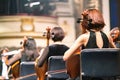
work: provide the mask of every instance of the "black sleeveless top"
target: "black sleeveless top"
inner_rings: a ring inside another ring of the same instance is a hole
[[[40,67],[42,66],[46,59],[48,62],[48,58],[51,56],[63,56],[65,52],[65,51],[69,49],[70,48],[63,44],[53,44],[45,48],[42,55],[41,54],[42,57],[38,59],[37,65]]]
[[[65,51],[69,49],[70,48],[65,45],[61,44],[54,44],[49,46],[49,50],[47,58],[49,58],[51,56],[63,56],[65,52]]]
[[[90,31],[90,35],[87,45],[84,47],[82,48],[98,48],[96,41],[96,35],[94,31]],[[103,40],[103,47],[101,48],[109,48],[109,42],[108,38],[105,33],[104,34],[101,30],[100,32]]]

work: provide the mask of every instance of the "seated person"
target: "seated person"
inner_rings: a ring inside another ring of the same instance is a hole
[[[118,27],[113,28],[110,32],[110,34],[117,48],[120,48],[120,31]]]
[[[66,45],[62,44],[62,41],[64,39],[64,36],[65,36],[63,29],[61,27],[55,27],[51,30],[51,38],[53,40],[54,43],[53,44],[45,48],[44,51],[42,50],[44,52],[44,55],[43,55],[43,53],[41,52],[40,56],[37,63],[38,66],[42,66],[41,61],[43,61],[42,64],[45,60],[48,60],[48,59],[50,56],[61,56],[64,55],[64,52],[67,50],[68,50],[68,47]],[[46,56],[44,56],[46,54]],[[43,60],[44,59],[44,61]],[[44,56],[44,57],[43,56]]]
[[[8,74],[8,68],[5,62],[8,57],[9,56],[1,56],[0,63],[0,77],[1,75],[0,80],[3,79],[4,80],[5,79],[9,79]],[[2,50],[1,48],[0,54],[3,54],[9,51],[7,48],[3,48]]]
[[[45,78],[45,74],[47,70],[47,62],[49,57],[52,56],[63,56],[65,51],[69,49],[68,48],[66,45],[62,44],[62,40],[63,40],[65,35],[63,29],[60,27],[54,27],[51,31],[51,38],[54,43],[49,46],[48,46],[41,50],[40,55],[37,59],[36,62],[36,72],[38,76],[39,80],[44,80]]]
[[[105,24],[102,14],[96,9],[89,9],[84,11],[83,10],[82,16],[83,20],[82,20],[80,28],[82,29],[83,32],[84,30],[83,34],[81,34],[70,48],[70,49],[67,50],[64,55],[63,58],[65,61],[69,59],[74,53],[77,53],[75,52],[79,50],[80,52],[82,48],[83,49],[96,48],[110,48],[108,47],[116,48],[116,47],[110,35],[105,34],[102,30],[104,28]],[[67,79],[70,80],[75,80],[75,78],[71,79]],[[96,80],[98,80],[97,78]]]
[[[36,43],[34,39],[30,37],[27,38],[26,36],[24,39],[23,45],[21,50],[20,48],[17,52],[17,54],[16,54],[11,58],[7,61],[7,65],[11,65],[12,64],[18,60],[25,61],[35,61],[38,56],[39,56],[38,51],[36,45]]]

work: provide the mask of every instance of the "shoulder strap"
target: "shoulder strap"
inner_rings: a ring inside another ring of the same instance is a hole
[[[85,48],[98,48],[97,44],[96,43],[96,36],[95,32],[90,30],[90,38],[89,36],[88,42]]]
[[[101,34],[103,41],[103,48],[109,48],[109,41],[107,36],[104,32],[100,31],[101,33]]]

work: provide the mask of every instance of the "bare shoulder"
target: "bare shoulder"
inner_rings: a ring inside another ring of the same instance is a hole
[[[88,38],[89,36],[89,32],[82,34],[78,37]]]
[[[84,40],[88,39],[90,34],[88,33],[90,32],[82,34],[77,38],[80,39]]]

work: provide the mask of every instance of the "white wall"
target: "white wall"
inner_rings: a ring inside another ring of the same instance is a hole
[[[106,33],[109,33],[110,29],[110,17],[109,4],[109,0],[102,0],[102,9],[103,15],[106,25],[104,29],[105,34]]]
[[[61,17],[57,18],[49,17],[45,17],[41,16],[41,17],[36,16],[32,16],[32,17],[34,20],[33,25],[34,23],[35,29],[35,31],[33,32],[21,32],[21,18],[25,17],[26,19],[28,17],[29,19],[29,16],[26,17],[26,16],[5,16],[1,18],[0,21],[0,47],[6,46],[11,47],[19,47],[21,46],[20,43],[22,40],[24,36],[33,36],[31,37],[35,38],[36,42],[37,42],[37,46],[45,47],[46,45],[46,39],[47,38],[43,37],[43,33],[46,32],[46,28],[49,26],[52,30],[53,27],[60,26],[64,29],[62,26],[64,25],[62,25],[64,21],[68,21],[67,22],[69,26],[66,27],[68,31],[63,41],[63,43],[69,46],[71,46],[71,45],[75,39],[75,21],[73,17]],[[54,42],[50,41],[50,45],[51,44]]]
[[[43,33],[46,32],[46,28],[49,26],[51,28],[56,27],[54,26],[58,26],[57,24],[57,20],[56,18],[48,17],[44,17],[40,16],[42,17],[37,17],[33,16],[31,17],[35,20],[34,21],[33,23],[35,27],[35,31],[33,32],[21,32],[21,18],[30,18],[30,16],[4,16],[0,17],[0,47],[6,46],[11,47],[19,47],[21,46],[20,43],[23,39],[24,36],[29,36],[34,37],[37,43],[37,46],[45,47],[46,45],[46,38],[43,37]]]

